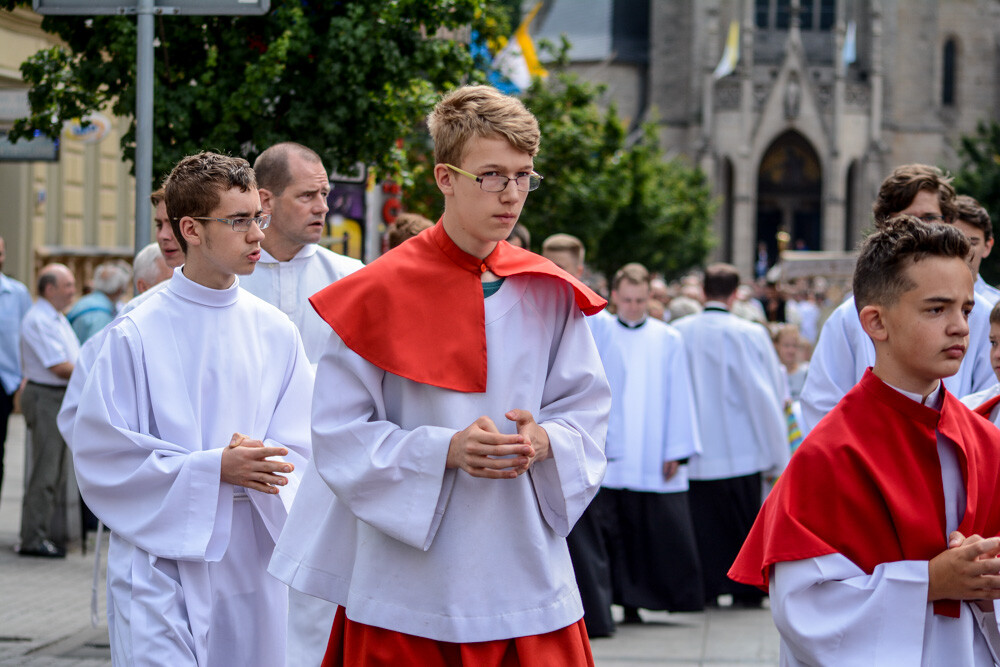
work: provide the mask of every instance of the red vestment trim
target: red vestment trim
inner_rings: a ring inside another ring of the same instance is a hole
[[[545,634],[490,641],[467,643],[455,643],[438,641],[354,622],[347,618],[343,606],[338,606],[322,667],[337,667],[418,665],[422,667],[577,667],[593,667],[594,663],[583,619],[567,627]]]
[[[350,349],[379,368],[415,382],[463,392],[485,392],[487,377],[487,360],[484,301],[481,274],[488,270],[500,277],[527,274],[559,279],[573,287],[576,304],[587,315],[598,313],[607,302],[575,278],[541,256],[502,241],[482,260],[463,252],[448,236],[441,222],[395,248],[362,269],[328,286],[310,298],[311,304]]]
[[[937,430],[956,444],[956,452],[966,490],[967,504],[958,529],[965,535],[989,537],[1000,534],[1000,490],[997,479],[997,463],[1000,459],[1000,431],[975,415],[946,390],[941,412],[917,403],[886,385],[868,369],[862,379],[808,435],[767,499],[729,574],[732,579],[767,590],[771,565],[840,552],[869,575],[881,563],[909,560],[929,560],[947,548],[943,486],[937,448]],[[935,613],[957,617],[961,608],[956,600],[935,602]]]
[[[993,409],[1000,401],[1000,394],[988,400],[976,407],[973,411],[989,420]]]

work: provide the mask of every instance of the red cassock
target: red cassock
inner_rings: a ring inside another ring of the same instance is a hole
[[[484,303],[481,274],[488,270],[500,277],[528,274],[557,278],[572,286],[577,305],[588,316],[603,310],[606,301],[572,276],[538,254],[502,242],[482,261],[457,247],[439,223],[372,262],[363,269],[336,282],[309,298],[314,308],[352,351],[381,369],[412,381],[462,392],[484,392],[487,385],[487,359]]]
[[[487,270],[500,277],[528,274],[561,280],[572,287],[577,306],[587,315],[598,313],[607,302],[575,278],[543,257],[501,241],[489,256],[481,260],[458,249],[439,223],[377,259],[363,269],[340,280],[309,298],[314,308],[350,349],[377,367],[412,381],[461,392],[485,392],[487,381],[487,359],[484,298],[481,276]],[[342,606],[337,613],[323,665],[488,665],[503,666],[594,665],[583,620],[551,633],[493,641],[461,644],[437,641],[350,621]]]
[[[881,563],[909,560],[930,560],[947,548],[943,482],[937,450],[937,430],[956,444],[956,452],[965,485],[967,505],[958,530],[965,535],[994,536],[1000,534],[1000,432],[945,391],[941,412],[919,404],[886,385],[868,369],[862,379],[810,433],[769,495],[729,574],[732,579],[767,590],[771,565],[840,552],[869,575]],[[958,601],[938,601],[934,613],[957,617],[961,611]]]

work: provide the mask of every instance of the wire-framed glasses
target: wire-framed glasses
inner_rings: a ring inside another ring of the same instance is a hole
[[[253,223],[256,223],[263,232],[270,224],[271,218],[271,214],[265,214],[257,217],[233,218],[197,217],[192,216],[192,219],[203,221],[217,221],[230,225],[235,232],[244,232],[248,231]]]
[[[480,184],[481,189],[487,192],[494,193],[503,192],[507,187],[510,181],[514,181],[518,190],[522,192],[528,192],[536,190],[539,186],[543,177],[536,173],[525,174],[512,178],[500,175],[489,175],[480,177],[445,162],[445,166],[458,173],[473,179]]]

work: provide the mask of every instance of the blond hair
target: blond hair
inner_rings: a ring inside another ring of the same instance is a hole
[[[443,97],[428,117],[427,122],[434,145],[434,163],[460,165],[467,143],[474,138],[503,137],[514,148],[533,157],[537,154],[540,142],[540,133],[537,120],[519,99],[503,94],[491,86],[465,86],[452,91]]]

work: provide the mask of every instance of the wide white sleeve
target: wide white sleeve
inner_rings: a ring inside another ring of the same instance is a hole
[[[446,470],[448,448],[456,429],[425,425],[409,431],[388,420],[382,386],[385,372],[351,351],[336,334],[331,334],[317,368],[312,414],[313,460],[318,473],[357,518],[391,537],[416,548],[428,550],[444,513],[457,470]]]
[[[674,347],[669,354],[668,364],[664,371],[667,375],[668,388],[666,417],[665,440],[663,448],[662,461],[666,462],[686,459],[702,452],[698,423],[688,359],[682,338],[678,335]],[[659,418],[651,414],[648,418]]]
[[[761,327],[755,331],[755,341],[760,369],[764,376],[761,380],[762,394],[758,396],[750,396],[747,403],[750,408],[763,445],[767,450],[771,466],[766,472],[773,475],[779,475],[787,465],[790,455],[788,439],[787,422],[784,411],[785,373],[766,329]]]
[[[535,421],[547,431],[550,442],[551,457],[532,466],[529,472],[543,517],[558,535],[566,537],[598,491],[607,466],[604,450],[611,400],[611,391],[592,335],[584,320],[583,314],[575,306],[571,306],[561,332],[556,331],[540,407]]]
[[[880,564],[870,576],[841,554],[831,554],[827,556],[775,564],[770,582],[770,597],[773,618],[785,644],[800,664],[889,666],[922,664],[923,644],[927,612],[928,568],[927,561],[902,561]]]
[[[153,426],[147,379],[142,359],[141,342],[130,320],[110,331],[83,388],[72,429],[73,459],[81,492],[88,506],[114,533],[155,556],[185,560],[220,560],[228,544],[231,524],[232,486],[221,482],[221,456],[225,446],[205,451],[190,451],[179,444],[168,443],[149,434]]]
[[[96,333],[81,346],[80,353],[74,366],[57,419],[57,425],[68,447],[73,449],[73,428],[82,392],[98,353],[103,345],[107,333],[111,329],[105,329]]]
[[[603,312],[586,319],[594,338],[607,379],[611,387],[616,387],[619,391],[625,385],[626,375],[624,359],[618,344],[609,333],[608,328],[619,324]],[[607,433],[604,452],[607,460],[613,460],[621,458],[625,455],[624,438],[625,411],[620,394],[613,393],[607,429]]]
[[[839,306],[831,315],[822,328],[810,361],[806,379],[800,397],[804,422],[800,424],[803,435],[807,434],[840,400],[857,382],[860,378],[856,376],[856,352],[851,343],[851,339],[844,326],[844,319],[854,311]]]

